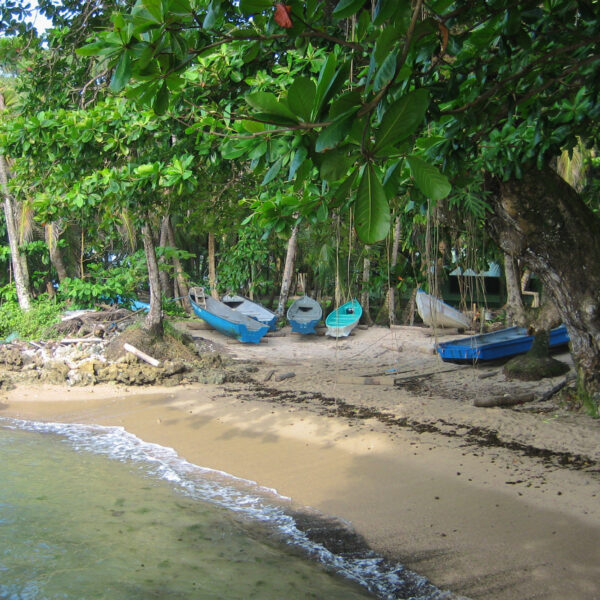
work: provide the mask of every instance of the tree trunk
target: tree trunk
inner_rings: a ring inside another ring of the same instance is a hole
[[[507,293],[506,312],[508,325],[513,325],[524,326],[526,323],[525,311],[521,295],[520,281],[518,275],[516,262],[514,258],[507,253],[504,253],[504,264]]]
[[[397,215],[395,222],[393,237],[392,250],[390,262],[390,269],[393,274],[397,265],[401,230],[401,224],[400,217]],[[389,286],[386,300],[388,311],[388,321],[390,325],[395,324],[396,320],[395,308],[396,306],[396,297],[395,293],[396,289],[396,281],[394,280],[389,282]]]
[[[365,246],[365,253],[367,253],[363,260],[362,286],[361,295],[361,304],[363,311],[363,319],[366,325],[372,326],[373,322],[370,313],[369,293],[370,269],[370,260],[368,256],[369,246]]]
[[[295,225],[289,238],[285,264],[283,272],[281,288],[278,306],[276,312],[277,315],[281,317],[284,314],[289,294],[295,263],[297,244],[298,225]]]
[[[175,268],[176,278],[183,306],[186,312],[191,315],[194,313],[188,295],[189,290],[183,268],[179,259],[177,256],[173,256],[173,263]],[[167,225],[167,229],[169,246],[176,249],[174,232],[170,218],[168,218]]]
[[[159,276],[162,295],[167,298],[171,297],[172,288],[170,284],[169,272],[165,269],[159,269]],[[159,246],[165,248],[169,245],[168,238],[168,226],[169,216],[164,216],[161,223]],[[159,265],[165,265],[167,261],[164,255],[159,258]]]
[[[11,260],[17,296],[20,308],[24,311],[29,311],[31,307],[31,299],[28,278],[23,268],[23,257],[20,251],[18,241],[18,232],[14,215],[13,200],[8,188],[9,173],[7,163],[5,157],[0,154],[0,184],[4,198],[4,212],[5,216],[7,233],[11,255]],[[4,108],[3,97],[0,93],[0,110]]]
[[[578,370],[579,388],[597,407],[600,396],[600,220],[586,205],[578,194],[552,168],[546,167],[542,170],[531,169],[525,172],[522,179],[504,181],[490,178],[489,185],[493,193],[491,199],[494,215],[488,222],[490,233],[503,250],[515,258],[522,257],[526,263],[537,275],[554,302],[569,333],[573,358]]]
[[[58,244],[59,240],[58,238],[57,227],[55,223],[49,223],[44,227],[45,236],[45,240],[48,247],[50,260],[57,273],[59,283],[62,283],[68,276],[64,263],[61,250]]]
[[[209,280],[210,292],[212,297],[218,300],[219,298],[217,287],[216,276],[216,269],[215,246],[215,238],[214,233],[210,232],[208,234],[208,256],[209,276]]]
[[[150,224],[146,223],[142,229],[144,248],[147,263],[150,294],[150,307],[144,322],[144,326],[152,335],[163,336],[163,328],[159,272],[152,231]]]

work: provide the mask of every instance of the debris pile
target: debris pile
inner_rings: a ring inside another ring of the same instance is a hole
[[[16,341],[0,346],[0,388],[8,388],[18,382],[38,382],[76,386],[86,386],[110,382],[128,385],[176,385],[190,383],[219,383],[244,380],[248,377],[243,368],[227,361],[219,354],[177,332],[167,333],[161,338],[154,337],[141,327],[138,315],[125,309],[103,311],[77,311],[52,327],[52,335],[60,339],[49,341]]]

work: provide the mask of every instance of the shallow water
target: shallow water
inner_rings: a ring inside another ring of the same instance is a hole
[[[272,494],[247,482],[187,463],[172,450],[143,442],[119,428],[33,423],[0,418],[0,600],[174,599],[297,598],[373,598],[359,582],[383,598],[398,598],[406,574],[399,565],[391,569],[374,557],[352,558],[336,556],[308,539],[295,525]],[[411,593],[417,588],[421,598],[443,598],[423,580],[417,578],[410,581]]]

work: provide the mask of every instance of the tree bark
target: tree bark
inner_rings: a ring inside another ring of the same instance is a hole
[[[516,258],[521,257],[540,279],[546,292],[551,296],[569,333],[572,353],[579,375],[579,385],[597,406],[600,396],[600,220],[586,205],[577,192],[549,167],[539,170],[532,169],[525,171],[522,179],[504,181],[489,177],[488,188],[492,191],[491,200],[494,215],[488,222],[490,234],[504,251]]]
[[[370,313],[369,292],[368,288],[370,279],[370,260],[368,256],[369,246],[365,246],[365,251],[367,254],[363,260],[362,286],[361,295],[361,304],[363,311],[363,318],[366,325],[371,326],[373,323]]]
[[[170,282],[169,274],[166,269],[159,269],[159,277],[162,295],[166,298],[171,297],[172,289]],[[160,232],[159,247],[165,248],[169,245],[168,238],[168,227],[169,215],[163,217],[161,224]],[[166,258],[163,254],[158,261],[159,265],[166,265]]]
[[[173,263],[175,268],[176,278],[183,306],[186,312],[191,315],[194,313],[188,295],[189,290],[183,268],[179,259],[177,256],[173,256]],[[167,230],[169,246],[175,249],[175,236],[170,218],[167,219]]]
[[[401,230],[401,224],[400,217],[397,215],[395,222],[393,237],[392,250],[391,256],[390,269],[393,273],[397,265]],[[395,293],[396,289],[396,281],[390,281],[387,296],[388,320],[390,325],[395,324],[396,320],[395,308],[396,306],[396,297]]]
[[[208,234],[208,255],[209,277],[209,282],[210,292],[212,297],[218,300],[219,298],[217,287],[216,276],[216,268],[215,245],[215,238],[214,233],[210,232]]]
[[[506,312],[508,325],[513,325],[524,326],[526,323],[525,311],[521,295],[521,291],[520,280],[518,276],[516,261],[509,253],[504,253],[504,265],[507,293]]]
[[[150,307],[144,322],[144,326],[152,335],[163,336],[163,326],[161,304],[161,293],[158,265],[155,250],[151,225],[147,222],[142,229],[144,248],[147,263],[150,294]]]
[[[288,242],[286,258],[285,264],[283,272],[281,289],[280,294],[279,301],[276,313],[280,318],[284,314],[289,294],[295,263],[297,247],[297,243],[298,225],[294,225],[292,232]]]
[[[23,268],[23,262],[24,258],[21,254],[18,242],[18,232],[14,215],[13,199],[8,189],[9,173],[7,162],[4,156],[0,154],[0,185],[4,199],[4,211],[8,238],[11,255],[11,260],[17,296],[20,308],[24,311],[29,311],[31,307],[31,297],[28,278]],[[0,110],[4,109],[4,103],[2,95],[0,93]]]
[[[58,239],[57,227],[55,223],[49,223],[44,227],[45,235],[45,240],[48,247],[50,260],[57,273],[59,283],[62,283],[68,276],[64,263],[61,250],[58,244],[59,238]]]

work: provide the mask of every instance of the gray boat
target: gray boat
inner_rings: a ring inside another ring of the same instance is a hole
[[[221,302],[230,308],[239,312],[264,324],[268,325],[271,331],[276,331],[277,315],[273,312],[260,304],[240,295],[228,294],[222,297]]]
[[[322,318],[322,309],[319,303],[315,300],[307,296],[301,298],[296,300],[289,308],[287,312],[287,318],[291,325],[293,332],[304,334],[316,334],[315,328]]]

